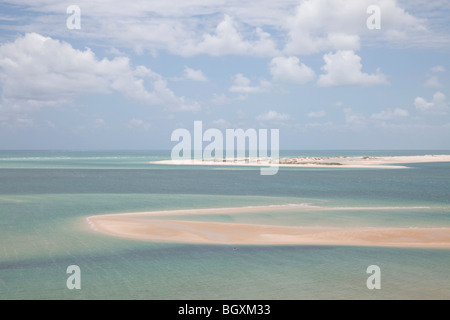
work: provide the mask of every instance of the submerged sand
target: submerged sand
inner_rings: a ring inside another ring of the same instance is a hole
[[[276,158],[244,158],[226,159],[170,160],[152,161],[153,164],[178,165],[193,165],[238,166],[266,166],[275,165],[281,167],[308,167],[312,168],[316,167],[335,168],[388,168],[392,169],[407,168],[407,166],[399,164],[417,163],[438,162],[450,162],[450,155],[424,155],[422,156],[398,156],[376,157],[367,156],[357,157],[349,157],[345,156],[337,157],[297,157],[274,159]]]
[[[450,248],[450,228],[430,228],[350,227],[327,227],[323,226],[311,227],[211,222],[207,221],[194,221],[171,219],[166,217],[193,214],[212,214],[261,212],[267,210],[285,210],[292,209],[293,205],[284,206],[268,206],[237,208],[161,211],[100,215],[88,217],[87,221],[94,230],[113,236],[159,242],[191,243],[206,244],[220,244],[277,245],[337,245],[370,246],[413,247],[442,248]],[[371,207],[366,209],[382,210],[387,209],[393,209],[404,210],[418,207]],[[327,208],[299,205],[298,209],[304,208],[308,210],[323,210]],[[359,210],[363,208],[328,208],[330,210]],[[164,216],[167,218],[157,219]]]

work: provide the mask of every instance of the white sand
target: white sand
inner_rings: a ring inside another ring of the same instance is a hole
[[[267,158],[247,159],[249,158],[221,160],[215,159],[193,160],[165,160],[148,162],[154,164],[177,165],[204,165],[227,166],[270,166],[270,165],[282,167],[314,167],[337,168],[387,168],[394,169],[405,168],[408,166],[402,166],[397,164],[436,162],[450,162],[450,155],[426,155],[422,156],[402,156],[380,157],[305,157],[287,158],[273,159]]]
[[[300,245],[338,245],[371,246],[417,247],[440,248],[450,248],[450,228],[424,228],[354,227],[350,228],[332,227],[303,227],[268,225],[228,223],[213,222],[157,219],[158,216],[182,215],[261,212],[269,210],[286,210],[294,208],[309,210],[322,210],[327,208],[302,205],[287,205],[283,206],[264,206],[254,207],[161,211],[100,215],[88,217],[87,220],[92,229],[109,235],[134,239],[163,242],[213,244]],[[417,207],[392,207],[342,208],[328,208],[332,210],[358,210],[362,209],[389,210],[395,209],[402,210],[419,208]]]

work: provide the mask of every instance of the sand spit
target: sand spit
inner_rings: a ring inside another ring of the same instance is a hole
[[[153,164],[176,165],[196,165],[237,166],[270,166],[276,165],[282,167],[303,167],[346,168],[394,168],[396,169],[408,167],[400,164],[436,162],[450,162],[450,155],[426,155],[422,156],[402,156],[380,157],[362,156],[364,157],[348,157],[344,156],[338,157],[298,157],[274,159],[270,158],[255,158],[215,159],[181,160],[165,160],[148,162]]]
[[[212,244],[223,244],[236,245],[240,244],[253,245],[337,245],[370,246],[411,247],[436,248],[450,248],[450,228],[433,228],[365,227],[327,227],[323,226],[313,227],[269,225],[213,222],[203,221],[192,221],[169,219],[157,219],[161,216],[199,214],[212,214],[262,212],[266,210],[288,210],[294,207],[299,210],[359,210],[363,209],[376,210],[399,210],[418,209],[422,207],[390,207],[346,208],[342,207],[328,208],[305,205],[278,205],[276,206],[258,206],[254,207],[177,210],[101,215],[88,217],[87,220],[93,230],[113,236],[157,242]]]

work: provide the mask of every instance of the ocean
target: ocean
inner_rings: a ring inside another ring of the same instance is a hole
[[[148,163],[170,158],[170,151],[0,151],[0,299],[297,299],[450,299],[450,249],[440,249],[349,246],[276,245],[208,245],[155,242],[114,237],[92,230],[85,218],[96,214],[186,209],[243,207],[273,205],[274,210],[241,214],[197,215],[177,218],[210,221],[286,225],[353,227],[450,227],[450,163],[429,163],[409,164],[407,169],[289,168],[281,168],[274,176],[261,176],[258,167],[202,166],[173,166]],[[388,151],[280,151],[280,157],[305,156],[372,156],[450,154],[450,151],[434,150]],[[379,265],[381,273],[381,289],[369,290],[366,285],[369,265]],[[67,268],[72,265],[79,265],[81,289],[69,289]],[[323,207],[323,210],[276,211],[276,205],[303,204]],[[326,210],[334,207],[357,207],[357,210]],[[401,211],[396,207],[409,207]]]

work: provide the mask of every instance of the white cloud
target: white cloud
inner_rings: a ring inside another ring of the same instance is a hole
[[[160,105],[172,110],[199,110],[199,105],[195,103],[187,103],[184,97],[177,97],[167,86],[167,82],[163,77],[144,66],[132,67],[127,57],[117,57],[111,60],[106,58],[99,60],[93,52],[88,48],[81,50],[74,49],[70,44],[34,33],[29,33],[11,42],[0,45],[0,82],[2,89],[0,107],[7,113],[12,115],[27,114],[45,107],[59,107],[72,103],[76,97],[88,94],[108,94],[116,91],[128,98],[145,105]],[[144,80],[149,83],[150,89],[144,87]]]
[[[206,53],[214,56],[229,55],[239,55],[262,56],[272,56],[278,53],[276,46],[269,33],[264,32],[261,28],[256,28],[253,35],[258,39],[252,40],[248,40],[244,39],[243,35],[238,31],[237,26],[233,18],[226,14],[221,22],[216,27],[214,34],[204,34],[202,40],[198,41],[190,39],[186,40],[179,49],[179,53],[187,56]]]
[[[381,112],[374,114],[371,115],[371,118],[377,120],[390,120],[398,118],[404,118],[409,116],[409,112],[407,110],[399,108],[395,108],[393,111],[392,109],[382,110]]]
[[[212,121],[212,125],[215,127],[222,129],[226,129],[231,127],[231,123],[226,120],[222,118]]]
[[[311,81],[315,78],[315,72],[310,68],[304,64],[300,62],[298,58],[294,56],[289,57],[277,57],[273,58],[269,64],[270,72],[274,81],[291,83],[302,84]]]
[[[361,114],[353,111],[351,108],[344,108],[343,111],[345,116],[345,120],[347,124],[356,126],[363,125],[366,123],[366,119],[365,119],[364,115]]]
[[[436,75],[428,75],[428,78],[424,84],[425,87],[438,88],[444,87],[443,86]],[[445,72],[445,67],[441,65],[436,65],[429,70],[434,73],[440,73]]]
[[[442,65],[438,65],[433,67],[432,66],[431,71],[436,73],[440,72],[444,72],[445,71],[445,67],[441,66]]]
[[[397,41],[406,41],[417,35],[418,30],[425,31],[424,21],[414,17],[401,8],[395,0],[309,0],[300,2],[293,15],[285,19],[285,27],[288,32],[289,39],[283,51],[288,54],[310,54],[333,50],[356,50],[360,49],[361,38],[364,38],[365,42],[375,42],[380,40]],[[369,16],[365,10],[372,4],[380,7],[382,28],[375,33],[367,28],[366,21]]]
[[[323,123],[318,122],[308,123],[303,126],[306,128],[329,128],[333,126],[333,122],[329,121]]]
[[[320,68],[327,73],[320,75],[318,81],[318,85],[324,87],[347,86],[366,86],[388,84],[386,76],[378,71],[374,74],[363,73],[362,70],[361,58],[352,51],[350,49],[345,51],[338,51],[335,53],[329,53],[324,55],[323,58],[326,64]]]
[[[358,50],[360,47],[360,37],[357,35],[348,34],[342,33],[329,33],[328,36],[328,40],[331,48],[333,48],[339,50]]]
[[[261,122],[270,121],[286,121],[291,119],[290,115],[288,114],[283,113],[279,113],[275,111],[271,110],[268,111],[268,112],[258,115],[256,118],[257,121],[263,121]]]
[[[53,129],[56,129],[57,126],[52,122],[47,120],[46,122],[47,126]]]
[[[325,117],[327,115],[326,111],[322,110],[314,112],[311,112],[305,115],[308,117],[313,118],[318,118]]]
[[[204,82],[202,81],[207,81],[207,77],[205,76],[201,70],[195,70],[186,66],[185,65],[184,72],[184,76],[187,80],[188,79],[195,81]]]
[[[426,81],[424,84],[425,87],[438,88],[443,87],[443,86],[440,82],[437,76],[430,76]]]
[[[229,89],[230,92],[241,93],[245,94],[252,93],[258,93],[266,91],[269,88],[270,84],[269,82],[265,80],[261,80],[259,86],[253,86],[251,85],[251,81],[242,74],[240,73],[239,73],[234,76],[234,83]]]
[[[33,120],[27,115],[29,114],[16,114],[12,112],[9,112],[12,110],[8,110],[1,105],[0,106],[0,127],[7,128],[20,128],[33,127],[35,124]]]
[[[446,100],[446,96],[442,93],[438,91],[433,96],[432,101],[428,102],[428,101],[421,97],[415,97],[414,104],[417,110],[424,113],[429,114],[439,115],[443,115],[447,114],[448,110],[448,104]]]
[[[232,99],[228,97],[224,94],[218,94],[214,93],[213,96],[213,98],[211,100],[212,103],[216,105],[223,105],[230,104],[232,101]]]
[[[98,129],[106,127],[106,121],[103,119],[99,118],[92,120],[92,127],[96,129]]]
[[[134,118],[130,120],[127,125],[129,129],[140,129],[146,131],[150,130],[151,126],[151,124],[141,119],[136,119]]]
[[[386,40],[396,44],[400,41],[409,45],[415,42],[419,44],[428,43],[440,45],[447,45],[448,36],[427,31],[424,20],[413,16],[408,12],[417,12],[422,16],[428,14],[439,15],[441,21],[446,21],[445,10],[423,10],[435,5],[428,4],[409,10],[411,1],[383,0],[288,0],[278,1],[264,0],[260,1],[174,0],[157,1],[135,0],[132,5],[121,0],[111,0],[104,2],[81,0],[76,1],[82,10],[82,28],[76,32],[69,33],[61,24],[61,14],[66,12],[67,4],[57,0],[23,0],[18,4],[12,0],[7,0],[20,10],[31,14],[18,19],[20,23],[11,24],[7,27],[17,32],[32,31],[57,37],[80,37],[96,43],[106,42],[118,48],[128,47],[140,53],[149,52],[153,55],[162,50],[178,55],[187,56],[199,54],[220,55],[232,54],[271,57],[280,55],[278,48],[284,48],[283,54],[292,55],[325,52],[332,50],[358,50],[363,43],[379,43],[386,44]],[[379,5],[382,13],[382,28],[373,32],[366,27],[367,14],[366,10],[369,5]],[[437,20],[429,18],[427,26]],[[440,31],[445,28],[434,29]]]
[[[123,52],[114,47],[110,47],[110,48],[106,50],[106,54],[107,53],[114,56],[125,56],[127,55]]]
[[[432,102],[427,102],[424,98],[420,97],[416,97],[414,101],[414,104],[417,109],[421,111],[426,111],[434,107]]]

